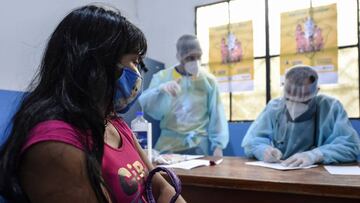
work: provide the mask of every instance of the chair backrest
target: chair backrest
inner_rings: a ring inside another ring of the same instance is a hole
[[[0,203],[7,203],[7,202],[0,194]]]
[[[9,133],[10,128],[8,128],[11,119],[14,114],[18,108],[18,107],[23,96],[24,92],[13,91],[7,90],[0,90],[0,146],[5,142],[8,136],[8,131]]]

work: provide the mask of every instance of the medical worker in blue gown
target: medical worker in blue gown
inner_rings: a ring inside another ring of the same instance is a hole
[[[219,156],[223,155],[222,151],[228,143],[229,138],[228,125],[220,98],[216,78],[199,66],[202,52],[198,39],[192,35],[183,35],[178,40],[176,45],[177,51],[177,58],[180,63],[174,67],[165,69],[154,75],[148,89],[144,91],[139,100],[142,107],[145,112],[152,117],[160,121],[161,134],[154,148],[161,153],[203,154],[208,155],[210,150],[210,155]]]
[[[353,128],[341,103],[337,100],[328,96],[322,95],[317,95],[318,91],[318,75],[311,67],[303,65],[298,65],[290,69],[285,75],[284,96],[270,101],[265,109],[254,122],[250,127],[242,142],[246,155],[267,162],[282,162],[283,165],[295,167],[298,166],[302,167],[318,163],[329,164],[355,161],[359,155],[360,145],[358,134]]]

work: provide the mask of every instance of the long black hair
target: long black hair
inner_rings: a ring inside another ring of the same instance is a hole
[[[8,139],[1,148],[0,155],[0,193],[11,202],[27,202],[28,198],[21,188],[18,175],[19,169],[21,147],[25,143],[30,130],[40,122],[53,119],[62,120],[74,126],[92,139],[91,148],[87,142],[88,138],[84,140],[86,159],[86,166],[91,184],[99,202],[108,202],[101,188],[105,185],[101,176],[101,166],[104,144],[104,121],[111,113],[116,77],[116,65],[125,54],[137,54],[142,57],[147,51],[147,43],[144,35],[141,31],[122,16],[118,10],[108,6],[88,5],[72,11],[62,20],[50,37],[41,62],[39,71],[29,87],[28,93],[24,97],[18,110],[12,119],[13,126]]]

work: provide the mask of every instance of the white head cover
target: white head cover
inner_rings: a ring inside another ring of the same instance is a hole
[[[196,36],[194,35],[182,35],[178,40],[176,45],[177,51],[177,57],[179,61],[180,61],[193,54],[202,54],[202,50],[200,46],[200,44]]]
[[[317,85],[318,81],[318,75],[316,71],[310,66],[304,65],[297,65],[292,67],[287,71],[285,75],[284,96],[287,99],[296,102],[305,102],[311,99],[316,96],[318,87]]]

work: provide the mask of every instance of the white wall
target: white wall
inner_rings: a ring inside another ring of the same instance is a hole
[[[177,63],[176,56],[176,49],[175,45],[178,38],[184,34],[195,34],[195,7],[201,5],[217,2],[220,0],[138,0],[138,14],[140,22],[139,26],[144,32],[148,40],[148,51],[147,56],[165,63],[166,67],[174,65]]]
[[[89,3],[94,1],[88,0],[36,0],[26,1],[14,0],[12,1],[4,1],[0,7],[0,89],[21,91],[25,89],[33,77],[39,65],[42,56],[43,50],[48,38],[59,22],[68,12],[75,8]],[[202,5],[220,1],[218,0],[95,0],[98,2],[107,2],[119,8],[127,18],[143,30],[148,40],[149,47],[147,56],[165,63],[166,66],[174,65],[177,61],[175,56],[176,52],[175,44],[177,39],[183,34],[190,33],[195,33],[195,6]]]
[[[30,0],[14,0],[12,1],[5,1],[1,3],[0,10],[0,89],[13,90],[24,90],[32,79],[39,65],[42,56],[43,50],[49,36],[63,17],[73,9],[80,6],[93,2],[89,0]],[[132,21],[137,22],[137,12],[136,1],[132,0],[109,0],[105,1],[97,0],[97,2],[106,2],[115,6],[121,10],[126,17]]]

